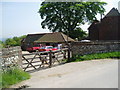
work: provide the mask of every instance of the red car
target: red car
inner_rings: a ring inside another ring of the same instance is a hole
[[[58,50],[58,49],[52,46],[43,46],[45,47],[41,47],[39,50],[40,52],[43,51],[48,51],[52,50],[53,51]]]
[[[42,46],[41,44],[37,44],[31,47],[28,47],[26,50],[29,52],[33,52],[40,49]]]

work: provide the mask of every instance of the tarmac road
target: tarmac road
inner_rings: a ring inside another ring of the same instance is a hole
[[[114,59],[104,59],[102,60],[95,60],[89,61],[77,62],[69,63],[62,65],[50,68],[50,69],[43,70],[32,73],[30,74],[32,75],[31,79],[24,81],[16,85],[12,86],[13,87],[18,87],[24,85],[28,85],[30,89],[31,88],[118,88],[118,60]]]

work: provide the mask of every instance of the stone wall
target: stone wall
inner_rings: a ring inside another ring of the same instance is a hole
[[[1,67],[3,70],[10,67],[17,66],[21,68],[22,66],[22,51],[20,47],[18,45],[17,47],[3,48],[0,53],[1,53],[0,58],[1,58],[0,63],[1,65],[0,66],[3,66]]]
[[[71,44],[71,48],[73,55],[77,54],[82,55],[86,54],[99,53],[107,52],[116,51],[120,51],[120,42],[118,41],[113,41],[109,42],[111,41],[106,42],[102,41],[104,42],[100,41],[99,42],[97,41],[93,41],[95,42],[92,41],[90,42],[74,42]]]

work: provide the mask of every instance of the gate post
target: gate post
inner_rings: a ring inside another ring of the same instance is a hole
[[[53,67],[52,66],[52,50],[50,50],[49,55],[49,68]]]
[[[67,62],[70,62],[70,44],[68,44],[68,58]]]
[[[68,48],[68,63],[70,60],[70,48]]]

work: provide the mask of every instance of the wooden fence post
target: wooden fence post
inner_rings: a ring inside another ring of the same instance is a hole
[[[64,50],[63,53],[63,58],[66,59],[66,50]]]
[[[70,46],[68,44],[68,61],[67,62],[71,61],[70,60]]]
[[[49,55],[49,65],[50,63],[49,68],[53,67],[52,66],[52,50],[50,50]]]

